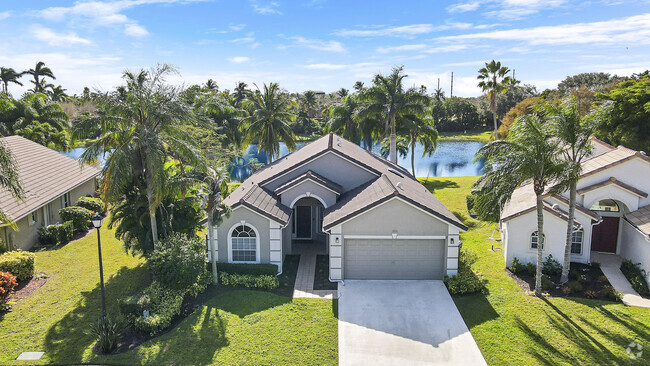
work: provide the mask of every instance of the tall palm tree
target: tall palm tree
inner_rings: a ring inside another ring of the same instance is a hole
[[[250,91],[246,88],[249,86],[245,83],[240,81],[236,85],[234,89],[233,95],[234,99],[234,103],[237,108],[241,107],[242,103]]]
[[[356,92],[360,92],[364,87],[364,83],[360,81],[356,81],[353,87],[353,88]]]
[[[160,65],[151,71],[141,70],[138,74],[127,71],[123,74],[126,86],[114,92],[105,94],[97,99],[98,112],[91,118],[86,118],[76,125],[76,136],[84,138],[89,131],[96,132],[96,126],[100,125],[101,135],[94,140],[80,158],[81,162],[90,162],[96,160],[100,155],[109,154],[103,169],[104,180],[103,185],[104,194],[109,203],[121,200],[125,192],[133,188],[133,181],[143,181],[146,189],[153,245],[158,242],[158,231],[156,219],[156,210],[160,204],[164,195],[166,177],[164,166],[170,150],[174,150],[174,155],[188,164],[199,167],[203,165],[194,141],[185,131],[184,125],[196,120],[189,105],[180,98],[180,88],[165,83],[165,77],[176,70],[168,65]]]
[[[494,131],[494,139],[498,140],[497,129],[498,129],[496,112],[497,108],[497,95],[506,92],[508,86],[514,83],[516,81],[511,77],[507,75],[510,71],[507,67],[503,66],[497,61],[493,60],[489,63],[485,63],[485,67],[479,69],[477,79],[480,80],[478,84],[482,91],[486,93],[490,101],[490,109],[493,115]]]
[[[18,168],[14,158],[11,152],[1,140],[0,142],[0,188],[7,190],[14,198],[22,200],[25,193],[22,187],[19,176]],[[14,222],[0,209],[0,222],[10,224],[11,227],[15,229],[17,228]]]
[[[423,152],[422,157],[431,156],[436,150],[439,135],[435,126],[432,118],[422,118],[418,116],[407,116],[403,123],[404,129],[408,132],[407,141],[411,150],[411,159],[412,173],[415,178],[415,168],[414,159],[415,153],[415,148],[418,142],[422,144],[423,148]]]
[[[10,135],[19,135],[43,145],[60,150],[67,150],[69,146],[69,142],[68,130],[70,125],[68,116],[60,105],[52,101],[45,94],[39,93],[34,94],[28,94],[19,100],[12,101],[12,109],[10,112],[11,116],[6,116],[3,125],[3,133]]]
[[[316,95],[313,91],[306,91],[303,96],[302,98],[302,102],[307,113],[310,119],[314,117],[314,110],[317,104]]]
[[[328,131],[336,133],[349,140],[358,143],[361,139],[361,133],[359,124],[357,118],[357,112],[359,105],[355,97],[353,96],[349,96],[342,99],[341,103],[331,107],[330,118],[327,122],[326,126]]]
[[[3,85],[2,91],[8,96],[8,84],[13,83],[18,85],[23,86],[23,84],[17,80],[23,76],[25,72],[17,72],[11,68],[0,67],[0,79]]]
[[[203,182],[205,198],[205,207],[207,215],[207,221],[208,235],[210,239],[211,260],[213,275],[213,283],[218,284],[217,261],[217,253],[213,236],[214,234],[214,225],[220,224],[224,217],[229,215],[230,211],[229,207],[223,203],[223,198],[228,195],[228,174],[222,169],[216,169],[208,168],[203,178]]]
[[[408,115],[419,115],[424,112],[425,106],[428,101],[427,97],[414,88],[405,89],[403,85],[403,79],[409,75],[403,74],[403,66],[393,68],[391,74],[386,76],[378,74],[374,77],[373,84],[370,88],[364,90],[361,94],[361,100],[367,102],[361,110],[359,115],[363,118],[375,118],[382,121],[384,125],[384,137],[390,130],[390,160],[396,164],[397,160],[396,142],[397,138],[396,131],[400,117]]]
[[[547,188],[559,178],[566,167],[560,156],[560,142],[554,138],[555,134],[554,128],[538,114],[521,116],[511,129],[508,140],[497,140],[483,146],[476,154],[476,159],[485,159],[485,174],[478,179],[476,185],[480,189],[475,201],[475,206],[480,207],[493,206],[496,202],[500,207],[508,201],[516,188],[523,184],[531,184],[536,198],[538,243],[537,248],[537,267],[535,285],[535,292],[539,297],[542,293],[541,283],[542,271],[542,253],[544,242],[544,223],[543,216],[544,206],[542,198]]]
[[[441,102],[445,99],[444,91],[440,88],[438,88],[434,90],[433,97],[436,101]]]
[[[555,191],[568,189],[569,194],[568,220],[563,267],[560,283],[567,283],[570,266],[572,237],[574,232],[574,224],[577,190],[577,183],[580,177],[582,162],[590,155],[592,147],[591,137],[595,131],[597,118],[595,113],[586,118],[581,117],[578,103],[573,96],[556,105],[548,104],[543,105],[541,110],[554,125],[557,137],[563,146],[563,157],[567,165],[564,177],[561,184],[554,188]]]
[[[66,89],[62,88],[61,84],[60,86],[52,87],[50,92],[49,93],[51,99],[56,102],[61,102],[65,100],[68,96],[66,93]]]
[[[218,84],[212,79],[208,79],[206,83],[205,82],[205,87],[210,90],[218,90]]]
[[[44,62],[40,61],[36,64],[35,68],[27,70],[26,73],[32,75],[34,79],[32,82],[34,86],[33,90],[35,94],[36,93],[41,93],[45,92],[45,88],[46,84],[40,78],[49,77],[53,79],[56,79],[52,71],[49,67],[46,67]]]
[[[296,119],[292,111],[293,103],[284,92],[282,93],[277,83],[263,84],[263,91],[258,90],[250,94],[245,106],[252,111],[251,116],[244,118],[248,125],[247,136],[248,141],[258,140],[258,152],[263,149],[269,156],[269,164],[275,157],[279,157],[280,147],[279,143],[283,141],[290,152],[296,149],[295,136],[288,123]]]
[[[337,92],[339,98],[343,98],[349,95],[349,90],[345,88],[340,88]]]
[[[195,105],[199,107],[200,111],[208,117],[215,123],[214,127],[221,133],[225,135],[226,142],[237,151],[242,150],[245,140],[245,136],[242,119],[247,115],[245,111],[234,106],[229,102],[230,96],[218,94],[201,96]]]

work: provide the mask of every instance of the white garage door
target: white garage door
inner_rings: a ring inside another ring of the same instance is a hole
[[[444,274],[444,240],[421,240],[399,239],[390,240],[386,239],[344,239],[344,273],[345,279],[405,280],[428,279],[442,279]]]

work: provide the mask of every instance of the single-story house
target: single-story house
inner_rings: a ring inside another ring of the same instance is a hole
[[[80,196],[93,196],[96,190],[96,177],[100,174],[100,170],[92,166],[86,165],[80,165],[78,161],[46,147],[20,136],[9,136],[0,138],[0,143],[4,144],[14,156],[19,172],[19,178],[25,193],[24,200],[17,200],[6,189],[0,189],[0,208],[18,226],[16,231],[7,223],[0,222],[0,238],[6,249],[11,250],[17,249],[28,250],[38,241],[38,228],[60,222],[59,209],[73,205]]]
[[[334,281],[349,279],[438,279],[457,273],[459,250],[459,233],[467,227],[405,169],[334,134],[330,133],[254,173],[224,200],[233,211],[208,237],[208,245],[216,245],[218,262],[235,263],[276,263],[281,273],[284,256],[296,252],[298,247],[321,246],[329,255],[330,279]]]
[[[621,146],[615,148],[593,137],[591,157],[582,163],[582,174],[577,184],[577,198],[571,252],[571,262],[589,263],[593,252],[612,253],[641,264],[650,276],[650,196],[650,159],[644,152],[632,150]],[[506,266],[510,266],[515,257],[522,263],[536,263],[536,246],[542,241],[544,257],[551,255],[562,264],[563,261],[566,236],[569,191],[556,195],[547,194],[544,198],[544,231],[541,241],[537,232],[536,202],[531,183],[517,189],[502,211],[500,220]]]

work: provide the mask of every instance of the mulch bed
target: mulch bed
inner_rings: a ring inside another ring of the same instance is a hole
[[[555,287],[549,290],[544,290],[544,292],[553,297],[569,297],[601,300],[610,301],[616,301],[611,298],[603,295],[603,290],[611,286],[610,282],[607,280],[599,266],[572,262],[570,266],[570,278],[569,282],[578,281],[581,286],[581,290],[577,291],[566,292],[567,285],[557,285],[560,279],[560,275],[550,277],[552,281],[556,284]],[[514,274],[509,269],[505,269],[506,273],[527,293],[532,294],[535,288],[535,276],[525,273]]]
[[[47,277],[43,276],[37,276],[39,277],[34,277],[27,282],[19,283],[19,285],[15,288],[13,293],[8,297],[8,302],[14,302],[13,305],[17,304],[17,303],[26,298],[35,291],[42,286],[47,282]]]
[[[314,285],[314,290],[337,290],[337,283],[329,281],[329,255],[317,255],[315,270]]]

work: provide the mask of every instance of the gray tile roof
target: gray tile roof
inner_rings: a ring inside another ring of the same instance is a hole
[[[636,227],[640,231],[644,233],[645,235],[650,236],[650,204],[632,212],[625,215],[626,220]]]
[[[285,191],[295,186],[301,182],[307,180],[311,180],[339,194],[343,193],[343,187],[340,185],[310,170],[303,174],[281,185],[275,189],[275,194],[280,194]]]
[[[0,208],[13,220],[17,220],[57,198],[74,188],[99,175],[101,171],[93,166],[85,165],[80,165],[78,161],[39,144],[19,136],[0,137],[0,143],[4,144],[12,153],[17,163],[21,183],[25,193],[24,201],[17,200],[6,190],[0,188]]]
[[[225,199],[225,203],[233,207],[247,202],[247,206],[256,205],[247,193],[262,187],[267,183],[276,179],[285,173],[326,153],[331,152],[362,166],[375,174],[377,178],[361,186],[344,193],[336,204],[325,210],[323,224],[325,228],[358,214],[372,207],[382,200],[386,200],[398,196],[449,223],[466,231],[466,226],[438,200],[404,168],[368,151],[349,141],[337,135],[331,133],[304,146],[300,149],[268,165],[255,173]],[[272,210],[279,210],[289,212],[287,207],[281,204],[276,197],[273,205],[265,204],[264,208],[257,207],[269,215]],[[267,194],[274,196],[271,192],[265,190]]]

